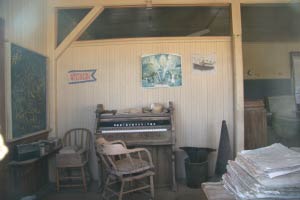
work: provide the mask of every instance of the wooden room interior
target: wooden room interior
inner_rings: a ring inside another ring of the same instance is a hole
[[[212,199],[201,186],[202,182],[215,181],[219,158],[233,160],[241,150],[251,150],[279,143],[289,147],[300,148],[300,2],[295,0],[71,0],[0,0],[0,111],[1,155],[8,147],[8,152],[0,162],[0,200],[108,199],[109,192],[118,199],[150,199],[165,200],[198,199],[229,200],[235,198],[223,191]],[[195,173],[191,168],[189,151],[204,152],[205,166]],[[121,182],[109,190],[110,177]],[[145,186],[133,183],[141,179],[146,179]],[[126,172],[121,170],[119,165],[125,164]],[[137,187],[126,191],[128,181],[128,188]]]

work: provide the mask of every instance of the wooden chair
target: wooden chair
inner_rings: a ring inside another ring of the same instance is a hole
[[[101,156],[102,161],[105,165],[107,172],[107,176],[102,194],[103,199],[109,199],[113,196],[118,196],[118,200],[122,200],[124,194],[128,194],[128,193],[147,189],[150,188],[150,193],[151,199],[154,199],[154,185],[153,180],[154,172],[151,170],[154,168],[150,152],[147,149],[143,148],[127,149],[125,143],[121,140],[109,142],[104,139],[97,139],[96,145],[97,153]],[[121,183],[120,189],[117,193],[114,189],[117,183]],[[149,178],[149,183],[145,183],[144,180]],[[111,193],[111,195],[107,197],[107,193]],[[137,184],[135,188],[133,182]],[[126,190],[126,186],[131,186]]]
[[[60,191],[60,187],[74,187],[83,186],[83,189],[86,193],[87,189],[85,167],[88,161],[89,157],[88,158],[89,153],[91,133],[88,129],[80,128],[75,128],[77,129],[72,129],[66,132],[63,138],[63,148],[60,153],[56,155],[56,177],[57,191]],[[73,184],[63,183],[61,182],[69,180],[81,180],[83,184]],[[80,176],[73,176],[70,170],[79,168],[80,172]],[[64,176],[66,170],[68,170],[68,175]]]

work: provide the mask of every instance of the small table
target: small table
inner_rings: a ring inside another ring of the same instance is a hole
[[[11,189],[10,194],[12,194],[14,198],[19,198],[27,195],[31,195],[39,191],[43,187],[49,183],[48,158],[52,155],[58,152],[61,147],[60,146],[40,157],[27,160],[23,161],[11,161],[8,163],[10,171],[11,186],[10,187]]]

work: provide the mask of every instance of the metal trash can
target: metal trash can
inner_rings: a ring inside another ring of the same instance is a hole
[[[208,154],[213,151],[215,151],[215,149],[208,148],[190,147],[181,147],[179,148],[183,150],[187,153],[188,157],[185,160],[185,161],[186,183],[188,187],[193,188],[197,188],[201,187],[201,183],[206,182],[208,179]]]

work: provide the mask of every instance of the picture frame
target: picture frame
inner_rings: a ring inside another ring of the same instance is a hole
[[[168,87],[177,87],[182,85],[182,69],[181,56],[177,54],[165,53],[161,53],[157,54],[143,55],[141,58],[141,68],[142,74],[141,72],[142,86],[143,88],[147,88]]]

